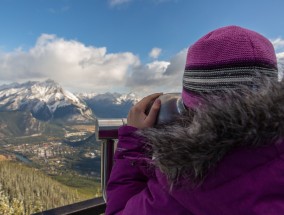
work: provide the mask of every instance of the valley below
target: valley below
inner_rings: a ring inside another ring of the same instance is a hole
[[[95,135],[95,125],[79,125],[77,124],[73,126],[69,125],[64,128],[65,132],[63,136],[35,134],[29,136],[7,137],[0,139],[0,162],[7,162],[25,166],[29,168],[33,171],[36,170],[45,177],[49,178],[59,184],[56,186],[61,186],[68,187],[71,191],[76,193],[76,198],[70,195],[72,201],[68,202],[69,204],[100,196],[101,196],[100,177],[100,141],[97,141]],[[42,208],[44,210],[56,207],[62,206],[67,203],[62,201],[63,205],[55,203]],[[0,187],[0,193],[2,188],[5,193],[8,188],[4,186]],[[17,182],[17,186],[26,186],[21,182]],[[69,198],[67,193],[64,198]],[[4,181],[10,178],[3,178]],[[0,184],[4,182],[0,180]],[[50,196],[50,200],[54,197]],[[12,194],[6,194],[10,196]]]

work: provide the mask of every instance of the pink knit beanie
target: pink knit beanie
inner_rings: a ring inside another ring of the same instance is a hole
[[[183,86],[182,97],[184,104],[188,107],[194,107],[198,102],[198,93],[209,93],[227,88],[230,88],[234,89],[241,84],[248,85],[253,85],[252,80],[255,75],[260,73],[269,77],[277,77],[278,73],[276,56],[273,46],[270,41],[258,33],[247,29],[236,26],[228,26],[212,31],[201,38],[188,49],[188,51],[183,79]]]

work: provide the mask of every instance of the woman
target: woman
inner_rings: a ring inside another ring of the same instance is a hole
[[[277,81],[277,63],[274,49],[271,43],[263,36],[253,31],[235,26],[229,26],[212,31],[201,38],[189,48],[186,63],[183,81],[182,101],[187,109],[185,114],[178,117],[174,122],[163,125],[156,126],[155,123],[161,103],[158,97],[162,94],[154,94],[144,98],[131,109],[128,116],[128,125],[120,128],[118,145],[115,155],[115,162],[107,188],[107,205],[106,214],[131,214],[164,215],[168,214],[221,215],[248,214],[279,215],[284,213],[284,84]],[[148,115],[145,114],[148,104],[155,100]]]

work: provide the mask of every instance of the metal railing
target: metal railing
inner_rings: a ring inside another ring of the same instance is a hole
[[[102,192],[104,200],[107,201],[106,190],[107,183],[110,175],[113,164],[113,160],[115,145],[115,139],[118,139],[118,128],[123,125],[126,124],[126,119],[122,118],[124,119],[100,119],[98,120],[97,133],[97,138],[101,140],[104,140],[101,147],[101,180]]]
[[[60,207],[48,210],[34,214],[35,215],[97,215],[105,213],[107,199],[106,190],[107,183],[110,176],[111,171],[113,164],[113,158],[115,146],[115,140],[118,139],[118,128],[126,123],[126,118],[120,119],[101,119],[97,120],[96,129],[96,134],[97,140],[102,140],[101,151],[101,177],[102,197],[100,197],[80,202]]]
[[[103,214],[105,211],[106,207],[106,203],[103,198],[104,197],[98,197],[100,198],[96,198],[80,202],[64,206],[48,210],[34,214],[35,215],[96,215]]]

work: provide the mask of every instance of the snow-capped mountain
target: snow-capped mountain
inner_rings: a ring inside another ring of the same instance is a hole
[[[114,93],[95,94],[93,93],[89,94],[85,93],[77,94],[77,96],[81,99],[86,102],[86,103],[93,111],[96,116],[102,118],[123,118],[127,116],[129,110],[133,105],[133,104],[137,103],[140,99],[138,96],[133,93],[126,94]]]
[[[45,121],[62,118],[67,119],[70,121],[83,121],[94,120],[94,116],[105,118],[117,118],[126,117],[129,110],[139,99],[139,97],[133,93],[126,94],[114,93],[106,93],[102,94],[94,93],[84,93],[74,94],[64,89],[57,83],[52,80],[48,80],[41,82],[35,81],[31,81],[20,84],[18,83],[14,83],[0,86],[0,111],[28,111],[37,119]]]
[[[115,93],[111,93],[107,92],[107,93],[100,94],[94,93],[84,93],[74,94],[78,97],[83,100],[93,100],[99,102],[107,101],[117,105],[120,105],[128,102],[135,103],[139,101],[139,97],[136,94],[132,93],[125,94]]]
[[[30,111],[35,118],[46,121],[48,120],[60,118],[68,118],[68,120],[93,120],[93,114],[90,108],[83,102],[77,97],[69,91],[65,90],[57,83],[52,80],[47,80],[42,82],[27,82],[22,84],[14,83],[7,85],[0,86],[0,110],[3,111]]]

